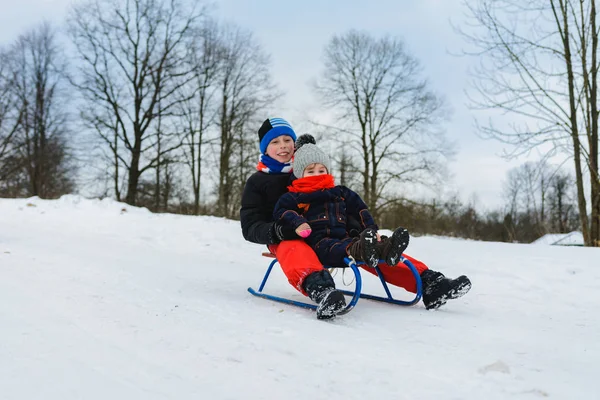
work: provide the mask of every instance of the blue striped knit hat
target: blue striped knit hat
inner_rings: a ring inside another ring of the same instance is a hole
[[[296,135],[292,127],[289,122],[282,118],[267,118],[263,123],[261,127],[259,128],[258,133],[260,144],[260,148],[261,154],[265,154],[269,143],[272,140],[279,136],[286,135],[290,136],[295,142],[296,138]]]

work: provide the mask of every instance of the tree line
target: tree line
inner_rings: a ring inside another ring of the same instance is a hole
[[[72,6],[63,30],[44,22],[0,50],[0,197],[52,197],[83,190],[154,210],[237,218],[242,190],[247,177],[254,172],[258,156],[256,128],[274,110],[283,94],[272,80],[270,56],[248,30],[216,20],[207,6],[175,0],[132,0],[127,2],[90,0]],[[506,207],[484,215],[457,199],[417,201],[403,197],[407,187],[438,187],[446,178],[447,164],[454,151],[443,130],[449,115],[447,103],[429,86],[418,60],[411,55],[404,41],[394,36],[375,37],[369,33],[352,30],[331,38],[325,47],[322,72],[313,88],[329,116],[328,123],[314,122],[314,133],[325,147],[330,145],[338,182],[358,190],[383,226],[405,225],[415,233],[434,233],[493,240],[528,241],[548,231],[568,231],[590,223],[582,215],[579,171],[573,183],[569,175],[550,171],[553,167],[525,166],[507,176]],[[581,87],[575,113],[584,111],[584,89],[590,89],[591,82]],[[586,125],[593,129],[595,110],[587,103]],[[591,228],[583,231],[589,239],[594,235],[596,215],[592,209]],[[592,144],[584,153],[593,168],[594,148]],[[578,187],[576,208],[569,188]]]
[[[508,171],[503,190],[503,206],[482,212],[474,203],[465,203],[456,195],[444,200],[414,201],[406,199],[388,208],[382,216],[381,221],[387,226],[405,225],[412,233],[419,234],[440,235],[490,241],[529,243],[548,233],[566,233],[581,229],[577,205],[574,178],[565,170],[542,161],[536,163],[528,162]]]

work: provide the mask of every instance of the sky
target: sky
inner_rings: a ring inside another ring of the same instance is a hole
[[[432,237],[412,237],[407,253],[452,278],[465,273],[474,284],[470,292],[434,311],[426,311],[423,302],[407,307],[360,299],[352,311],[331,321],[318,321],[313,311],[254,297],[247,292],[249,285],[257,289],[271,259],[260,257],[265,247],[244,241],[238,222],[216,217],[157,214],[108,199],[87,200],[79,196],[63,196],[60,200],[0,199],[0,391],[2,400],[138,400],[294,400],[437,399],[488,400],[598,399],[600,276],[598,248],[499,243]],[[277,264],[264,289],[265,293],[300,301],[309,301],[289,284]],[[362,293],[385,295],[378,278],[363,272]],[[353,281],[338,271],[335,278],[339,287],[354,290]],[[397,287],[389,287],[395,298],[409,300],[415,296]]]
[[[273,0],[215,0],[215,15],[224,20],[233,22],[252,31],[267,52],[271,54],[273,79],[285,93],[284,99],[273,108],[273,113],[289,120],[298,132],[305,132],[311,129],[308,119],[319,109],[319,102],[311,89],[310,82],[319,76],[322,66],[322,53],[325,45],[333,35],[343,33],[351,29],[363,30],[376,35],[389,34],[403,38],[411,53],[420,61],[431,88],[443,97],[453,112],[450,120],[444,126],[448,139],[456,143],[458,152],[448,168],[452,176],[443,189],[447,193],[458,193],[464,201],[473,201],[479,209],[492,209],[505,204],[502,194],[503,184],[508,170],[525,162],[524,158],[508,161],[500,156],[507,148],[495,141],[482,139],[476,134],[474,119],[486,117],[469,109],[465,92],[469,87],[469,68],[477,60],[456,56],[464,46],[463,39],[453,30],[450,21],[456,25],[464,23],[465,8],[460,0],[326,0],[287,1]],[[7,44],[21,33],[44,19],[61,24],[71,0],[21,0],[17,2],[1,0],[2,10],[0,14],[0,44]]]

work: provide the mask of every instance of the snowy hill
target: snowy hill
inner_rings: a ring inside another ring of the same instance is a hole
[[[269,261],[259,256],[264,247],[244,242],[238,222],[209,217],[160,215],[109,200],[87,200],[71,195],[55,201],[0,199],[0,399],[127,399],[299,399],[599,399],[598,376],[600,360],[600,249],[507,244],[424,237],[413,239],[407,252],[450,276],[469,274],[474,286],[469,294],[436,311],[426,311],[421,304],[408,308],[362,300],[350,314],[331,322],[317,321],[312,312],[252,297],[245,289],[259,284]],[[277,269],[266,287],[270,293],[300,299]],[[365,273],[364,292],[380,293],[379,283]],[[407,295],[397,289],[398,298]]]

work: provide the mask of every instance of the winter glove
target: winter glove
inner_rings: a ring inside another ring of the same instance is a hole
[[[301,237],[304,238],[308,237],[311,234],[312,230],[309,224],[307,223],[302,223],[300,226],[295,229],[296,234]]]
[[[312,135],[308,134],[301,134],[297,139],[295,143],[295,149],[296,151],[302,146],[307,143],[316,144],[316,140],[315,139]]]
[[[273,235],[272,236],[276,241],[278,243],[285,240],[294,240],[299,238],[295,231],[295,229],[291,227],[281,223],[280,221],[276,221],[273,225],[272,230]]]

